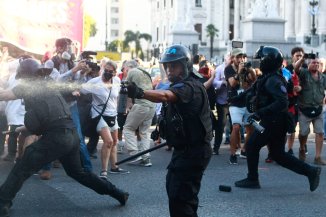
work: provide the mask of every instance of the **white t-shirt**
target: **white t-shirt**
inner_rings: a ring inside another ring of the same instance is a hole
[[[117,99],[119,94],[120,88],[120,79],[117,77],[113,77],[112,80],[112,84],[110,84],[111,88],[108,87],[108,84],[105,84],[102,79],[102,76],[101,76],[93,78],[86,83],[82,84],[82,87],[81,92],[85,94],[91,93],[92,95],[92,105],[91,114],[92,118],[96,117],[97,116],[102,112],[103,106],[110,95],[106,108],[103,114],[105,116],[116,116],[117,114]]]

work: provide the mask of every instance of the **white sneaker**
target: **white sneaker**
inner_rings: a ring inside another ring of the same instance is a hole
[[[137,158],[131,161],[129,161],[129,164],[140,164],[138,163],[142,162],[142,158],[141,157],[137,157]]]
[[[235,154],[235,155],[240,156],[241,152],[241,149],[237,149],[236,153]]]

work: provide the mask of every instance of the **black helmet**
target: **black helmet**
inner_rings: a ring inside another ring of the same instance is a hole
[[[36,60],[29,58],[28,59],[22,60],[20,63],[18,68],[17,69],[16,79],[20,79],[20,78],[24,79],[29,78],[33,78],[37,77],[37,75],[40,69],[41,69],[41,66]]]
[[[281,65],[282,67],[283,59],[283,55],[279,49],[271,46],[261,46],[256,52],[254,56],[255,59],[261,59],[260,66],[260,70],[263,72],[271,72],[280,69]]]
[[[188,77],[189,73],[193,71],[192,68],[193,68],[191,60],[191,54],[188,48],[182,45],[172,45],[166,49],[162,55],[160,62],[161,63],[167,63],[171,62],[180,61],[184,66],[184,70],[185,74],[182,76],[184,80],[184,78]]]

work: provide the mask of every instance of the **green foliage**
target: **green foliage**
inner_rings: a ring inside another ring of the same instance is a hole
[[[94,18],[87,14],[85,14],[84,17],[84,24],[83,41],[83,45],[86,45],[88,41],[89,37],[93,36],[95,35],[97,31],[96,26],[96,20],[95,22]]]
[[[108,46],[108,51],[117,52],[119,51],[119,47],[120,49],[120,53],[122,49],[123,51],[123,41],[119,40],[115,40],[111,42]]]
[[[207,37],[211,38],[210,39],[210,56],[212,59],[213,55],[213,48],[214,38],[219,36],[218,35],[219,30],[212,24],[210,24],[206,26]]]
[[[136,43],[135,44],[135,53],[137,58],[142,52],[142,50],[141,46],[140,39],[143,39],[149,42],[151,42],[152,38],[151,35],[150,35],[146,33],[141,33],[138,31],[134,32],[130,30],[127,30],[124,34],[125,38],[123,42],[123,44],[124,50],[131,51],[130,44],[132,42]]]

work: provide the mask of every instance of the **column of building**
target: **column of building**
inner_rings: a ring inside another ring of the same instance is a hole
[[[240,38],[240,30],[239,32],[240,28],[240,0],[234,0],[234,39],[237,40]]]
[[[295,33],[296,35],[295,28],[295,7],[294,2],[296,0],[285,0],[284,8],[285,14],[285,21],[286,19],[285,26],[285,38],[289,40],[295,38]]]
[[[302,36],[309,35],[311,31],[311,16],[308,11],[309,7],[309,1],[305,0],[302,0],[300,1],[301,5],[301,28],[300,35]]]
[[[324,34],[325,36],[326,32],[326,2],[325,0],[323,1],[319,1],[319,12],[317,16],[318,17],[318,21],[317,32],[319,34]]]
[[[230,0],[224,0],[224,10],[225,16],[223,17],[225,22],[224,23],[224,39],[226,43],[229,39],[229,33],[230,29],[229,31],[230,23]]]

